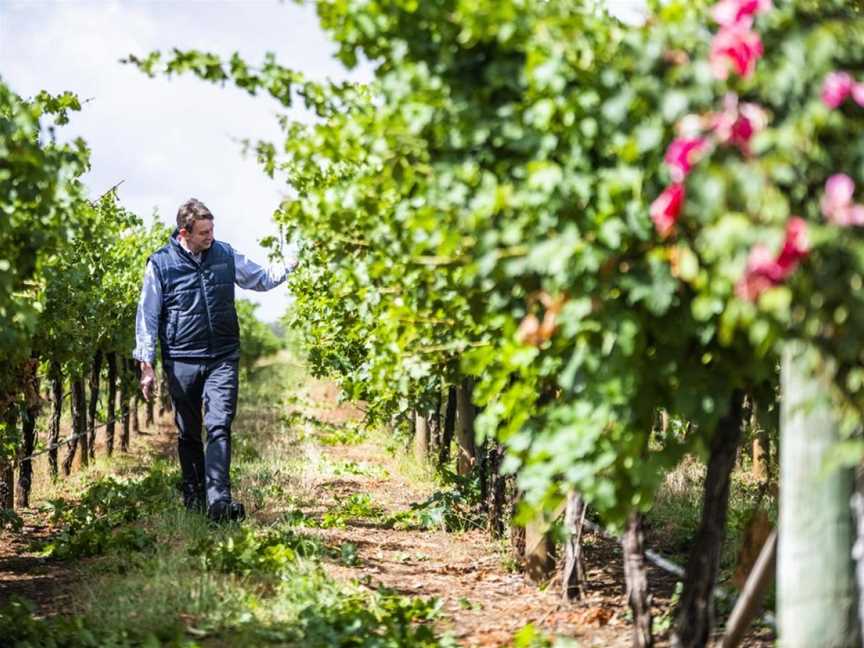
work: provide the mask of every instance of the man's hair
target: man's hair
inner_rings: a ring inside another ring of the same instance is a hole
[[[194,222],[200,220],[213,220],[213,215],[205,205],[200,201],[194,198],[190,198],[180,206],[177,215],[177,225],[178,229],[184,229],[188,232],[193,232]]]

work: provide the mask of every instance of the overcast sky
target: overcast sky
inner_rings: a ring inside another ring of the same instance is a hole
[[[30,97],[43,88],[53,93],[70,90],[89,101],[62,131],[85,138],[92,150],[92,170],[84,179],[94,197],[122,180],[119,195],[124,205],[149,221],[155,209],[164,222],[172,222],[179,205],[190,196],[204,201],[215,215],[216,236],[264,264],[267,255],[257,241],[276,230],[270,218],[286,188],[267,178],[252,159],[243,158],[239,138],[279,140],[276,116],[282,106],[264,96],[254,97],[233,88],[213,86],[193,78],[150,79],[132,67],[117,62],[130,53],[142,55],[154,49],[193,48],[228,55],[238,50],[250,63],[260,61],[268,50],[276,53],[278,62],[317,78],[368,80],[369,69],[349,73],[333,57],[334,48],[320,29],[313,9],[275,0],[125,2],[105,0],[52,1],[48,0],[0,0],[0,76],[19,94]],[[258,315],[269,322],[280,317],[289,301],[286,287],[266,293],[241,292],[261,304]]]
[[[148,220],[155,210],[166,224],[172,222],[179,205],[191,196],[204,201],[215,215],[216,235],[259,262],[266,261],[258,240],[276,231],[270,218],[286,189],[262,174],[254,160],[242,157],[239,138],[279,140],[276,116],[282,107],[266,96],[254,97],[233,88],[213,86],[191,77],[150,79],[132,67],[117,61],[131,53],[143,55],[155,49],[194,48],[227,56],[236,51],[253,64],[272,50],[280,63],[315,78],[369,80],[369,68],[348,72],[333,57],[334,48],[320,29],[313,8],[275,0],[146,1],[92,0],[0,0],[0,75],[19,95],[31,96],[43,89],[56,93],[70,89],[89,101],[63,130],[66,136],[82,136],[92,148],[92,170],[85,179],[93,198],[123,180],[118,194],[126,207]],[[258,315],[270,322],[282,316],[289,299],[285,286],[268,293],[240,292],[261,304]],[[632,20],[639,12],[644,0],[609,0],[614,12]]]

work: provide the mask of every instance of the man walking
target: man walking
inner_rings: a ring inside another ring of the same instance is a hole
[[[231,453],[231,425],[235,414],[238,391],[239,329],[234,300],[234,286],[261,291],[270,290],[283,283],[288,272],[296,266],[296,259],[280,270],[265,270],[225,243],[213,239],[213,216],[204,204],[191,198],[178,209],[176,229],[166,245],[148,259],[136,319],[136,347],[133,354],[141,365],[141,388],[145,399],[150,400],[155,383],[153,364],[158,338],[175,413],[184,505],[188,510],[205,512],[213,521],[242,520],[246,514],[242,503],[232,500],[229,476]],[[206,454],[202,440],[202,423],[207,432]]]

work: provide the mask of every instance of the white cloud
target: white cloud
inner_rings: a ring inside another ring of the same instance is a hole
[[[147,219],[155,209],[165,222],[171,222],[179,204],[192,195],[204,201],[216,215],[216,235],[262,263],[265,255],[256,241],[275,230],[270,217],[286,189],[264,176],[253,159],[243,159],[238,140],[245,138],[278,140],[281,136],[274,115],[283,108],[265,96],[254,97],[234,88],[213,86],[193,78],[151,79],[118,60],[131,53],[142,55],[154,49],[195,48],[226,56],[236,51],[253,64],[271,50],[282,64],[315,77],[368,79],[368,69],[348,74],[332,56],[334,49],[320,29],[312,9],[275,1],[171,2],[147,3],[91,1],[65,2],[5,0],[0,4],[0,73],[16,92],[29,97],[42,89],[56,92],[71,90],[90,101],[63,131],[70,136],[84,136],[92,150],[92,170],[85,179],[94,196],[123,180],[119,193],[124,205]],[[243,294],[262,304],[259,315],[268,320],[277,319],[290,299],[284,287],[271,292]]]

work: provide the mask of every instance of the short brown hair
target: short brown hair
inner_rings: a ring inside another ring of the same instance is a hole
[[[177,215],[177,224],[178,230],[184,229],[188,232],[192,232],[194,227],[194,222],[200,220],[213,220],[213,216],[209,209],[200,201],[194,198],[190,198],[180,206]]]

